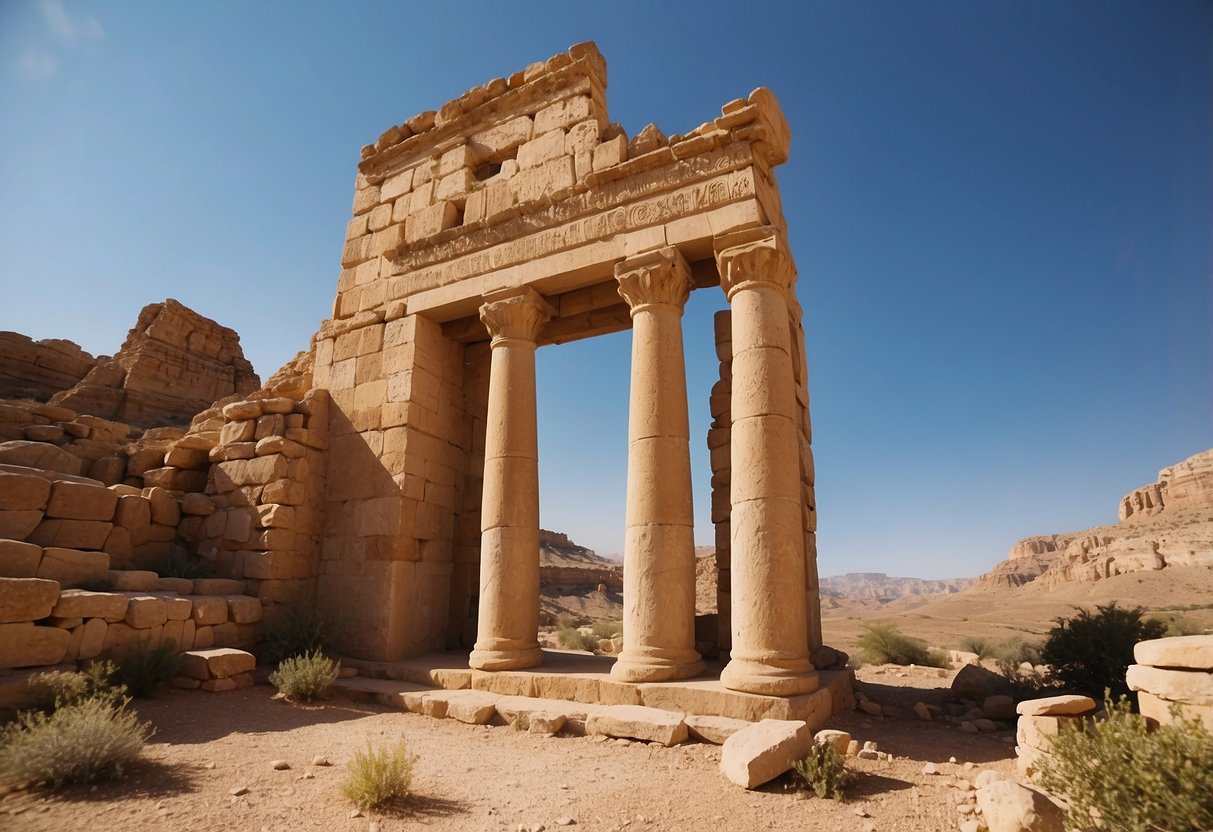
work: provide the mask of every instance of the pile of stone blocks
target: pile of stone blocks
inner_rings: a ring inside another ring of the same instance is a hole
[[[160,578],[150,572],[108,572],[108,578],[119,589],[105,592],[61,588],[56,581],[33,578],[0,578],[0,669],[45,666],[85,660],[135,649],[152,649],[171,641],[179,651],[217,647],[251,646],[256,640],[256,625],[262,618],[262,606],[256,598],[242,595],[243,583],[229,580]]]
[[[1064,695],[1020,702],[1016,707],[1019,718],[1017,724],[1016,770],[1021,779],[1032,782],[1037,777],[1040,759],[1049,753],[1051,740],[1065,730],[1080,730],[1082,720],[1093,715],[1097,704],[1087,696]]]
[[[200,558],[211,564],[215,574],[245,582],[248,591],[269,605],[313,598],[318,528],[316,508],[324,491],[324,452],[328,447],[329,402],[326,391],[318,390],[299,401],[284,396],[249,399],[231,402],[197,420],[183,441],[190,440],[193,457],[183,461],[210,469],[204,495],[197,495],[213,509],[209,514],[181,524],[181,536],[195,542]]]
[[[1134,656],[1137,663],[1128,668],[1126,680],[1131,690],[1136,691],[1141,715],[1158,724],[1174,724],[1172,708],[1177,706],[1181,719],[1198,719],[1213,733],[1213,635],[1197,635],[1143,641],[1134,646]]]
[[[246,651],[228,648],[192,650],[183,653],[180,674],[171,680],[172,686],[184,689],[199,689],[209,692],[224,692],[253,686],[254,682],[252,675],[256,662],[255,657]]]
[[[142,489],[123,484],[107,486],[98,481],[38,468],[0,464],[0,576],[47,578],[66,586],[105,579],[108,570],[154,565],[180,550],[177,530],[184,508],[172,494],[161,488]],[[186,504],[185,511],[206,509]]]
[[[13,401],[0,404],[0,463],[23,465],[75,476],[85,475],[108,485],[124,482],[142,487],[141,471],[130,472],[129,448],[140,432],[126,424],[84,414],[62,406]],[[156,446],[154,431],[147,441],[138,440],[139,447]],[[181,429],[169,428],[170,433],[180,436]]]

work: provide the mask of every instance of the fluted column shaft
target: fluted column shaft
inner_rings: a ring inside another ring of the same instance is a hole
[[[552,308],[533,290],[524,289],[505,297],[488,297],[479,314],[492,337],[481,520],[481,556],[477,640],[469,659],[470,667],[485,670],[519,669],[539,664],[543,659],[537,640],[539,601],[539,509],[535,355],[539,332],[552,315]]]
[[[727,688],[751,693],[787,696],[816,690],[817,676],[808,657],[806,619],[805,558],[795,384],[791,354],[788,302],[795,279],[794,266],[775,230],[768,228],[741,232],[716,240],[716,254],[722,284],[732,308],[731,551],[732,639],[731,658],[720,679]]]
[[[676,248],[670,247],[623,261],[614,267],[620,294],[629,304],[633,321],[625,548],[624,553],[624,604],[623,649],[611,672],[614,678],[630,682],[661,681],[691,677],[703,670],[703,662],[694,648],[695,566],[688,416],[681,325],[682,310],[692,287],[687,266]]]

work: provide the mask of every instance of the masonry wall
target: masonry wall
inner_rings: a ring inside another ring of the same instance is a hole
[[[318,602],[335,624],[336,647],[341,652],[368,659],[394,660],[460,643],[451,618],[466,616],[469,601],[464,587],[476,577],[468,569],[470,543],[466,535],[456,538],[456,519],[468,502],[468,474],[474,443],[464,392],[466,346],[444,336],[437,324],[421,316],[369,314],[329,325],[316,341],[315,385],[329,388],[332,397],[330,466],[323,501],[324,522],[320,535]]]

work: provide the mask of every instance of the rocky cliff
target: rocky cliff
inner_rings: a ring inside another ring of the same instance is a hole
[[[100,360],[78,384],[52,397],[53,404],[142,427],[187,423],[192,416],[226,395],[250,393],[260,387],[260,380],[240,349],[239,336],[233,331],[171,299],[144,307],[120,350],[112,358]]]
[[[905,597],[956,593],[965,588],[971,583],[970,579],[931,580],[911,577],[891,577],[884,573],[849,573],[839,576],[824,577],[820,581],[821,595],[849,599],[886,601]]]
[[[594,591],[600,584],[609,589],[622,589],[623,574],[620,566],[598,555],[592,550],[573,543],[566,534],[544,530],[540,530],[540,577],[541,591]]]
[[[16,332],[0,331],[0,398],[30,398],[45,400],[54,394],[72,387],[81,381],[98,361],[72,341],[60,339],[33,340]]]
[[[1155,571],[1178,565],[1213,569],[1213,450],[1207,450],[1160,471],[1158,481],[1134,490],[1120,502],[1118,523],[1101,526],[1084,531],[1026,538],[1013,545],[1006,560],[974,582],[975,591],[1016,587],[1033,582],[1050,589],[1071,582],[1091,582],[1133,572]]]

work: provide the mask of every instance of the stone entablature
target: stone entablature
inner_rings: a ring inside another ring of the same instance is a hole
[[[728,542],[721,554],[723,647],[734,652],[721,681],[737,690],[788,696],[818,687],[809,652],[820,644],[815,541],[816,520],[803,329],[781,206],[772,168],[786,160],[789,130],[774,96],[762,87],[688,134],[667,137],[651,124],[630,140],[607,116],[605,63],[592,43],[539,63],[390,129],[363,150],[332,317],[314,337],[313,385],[331,395],[328,465],[319,517],[318,604],[336,620],[340,650],[365,659],[393,660],[445,647],[472,647],[470,665],[482,671],[516,670],[543,660],[537,644],[539,530],[534,353],[537,347],[629,328],[633,331],[623,653],[612,675],[627,683],[687,678],[704,667],[695,649],[693,526],[681,312],[692,290],[722,285],[733,310],[716,324],[728,406],[713,405],[714,522]]]

